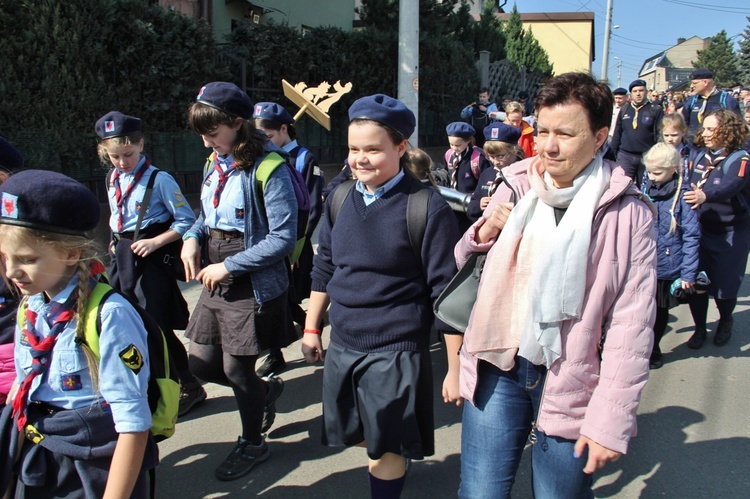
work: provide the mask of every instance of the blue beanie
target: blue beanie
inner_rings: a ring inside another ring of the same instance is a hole
[[[95,130],[98,136],[102,139],[108,139],[116,137],[121,137],[142,131],[142,123],[139,118],[125,115],[117,111],[112,111],[101,117],[95,124]]]
[[[692,72],[690,76],[690,80],[701,79],[714,79],[714,73],[710,69],[702,68],[701,69],[697,69],[693,72]]]
[[[505,142],[511,144],[517,144],[521,134],[520,130],[512,126],[499,122],[494,122],[484,128],[483,132],[486,141],[496,141]]]
[[[294,124],[294,120],[292,117],[284,107],[276,103],[270,102],[259,102],[261,103],[256,103],[254,107],[253,118],[259,118],[265,120],[273,121],[280,124],[285,124],[289,125]]]
[[[645,81],[641,79],[637,79],[632,82],[629,86],[629,91],[632,92],[632,88],[640,86],[647,87],[647,83]]]
[[[13,175],[0,186],[1,203],[0,214],[0,223],[25,227],[51,232],[80,236],[87,236],[86,232],[96,228],[100,217],[100,204],[91,190],[75,180],[60,173],[43,170],[26,170]]]
[[[248,95],[235,84],[227,82],[211,82],[201,88],[196,98],[196,102],[202,103],[227,113],[247,120],[252,118],[253,110],[253,104]]]
[[[467,123],[463,122],[454,122],[449,124],[446,128],[446,132],[449,137],[458,137],[466,139],[473,137],[476,131],[472,126]]]
[[[349,118],[351,122],[357,119],[363,119],[372,120],[387,126],[401,133],[405,139],[409,139],[416,127],[416,119],[414,113],[404,104],[398,100],[383,94],[376,94],[356,100],[349,109]]]

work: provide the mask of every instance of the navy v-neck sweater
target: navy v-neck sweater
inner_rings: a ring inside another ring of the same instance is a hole
[[[398,351],[416,351],[428,347],[431,327],[435,321],[432,304],[457,271],[452,250],[460,237],[455,215],[439,194],[431,196],[421,257],[424,264],[420,267],[409,241],[406,222],[406,211],[409,188],[413,179],[406,175],[398,184],[369,206],[365,206],[362,194],[353,189],[340,209],[333,229],[328,215],[332,196],[328,198],[321,222],[318,251],[314,261],[312,291],[327,292],[330,298],[331,341],[346,348],[361,352]],[[448,329],[441,322],[437,328]]]

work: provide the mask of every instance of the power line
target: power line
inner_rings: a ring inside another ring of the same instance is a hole
[[[744,9],[732,6],[727,6],[715,5],[703,3],[691,2],[683,0],[661,0],[664,2],[692,8],[698,8],[702,10],[709,10],[721,12],[743,14],[750,14],[750,9]]]

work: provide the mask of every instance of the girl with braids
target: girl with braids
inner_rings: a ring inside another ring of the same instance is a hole
[[[658,212],[655,221],[657,229],[657,300],[656,319],[654,325],[654,343],[650,359],[650,369],[662,368],[663,361],[659,343],[666,330],[669,319],[669,310],[679,304],[678,299],[671,292],[671,286],[676,279],[680,279],[682,291],[692,294],[697,280],[700,231],[696,214],[684,200],[682,195],[689,190],[680,171],[681,155],[674,146],[661,142],[649,149],[643,159],[648,174],[641,188],[654,204]]]
[[[182,254],[187,279],[199,280],[204,288],[188,324],[186,335],[191,341],[189,359],[191,371],[201,379],[232,387],[237,403],[243,431],[231,452],[214,473],[218,480],[234,480],[250,472],[253,467],[269,458],[271,452],[262,434],[269,429],[275,418],[275,402],[283,390],[283,380],[274,376],[261,379],[256,373],[255,365],[261,351],[288,344],[285,334],[294,332],[287,319],[287,290],[289,284],[287,258],[294,248],[297,237],[297,203],[290,171],[285,167],[276,167],[269,176],[264,189],[255,172],[265,158],[280,160],[286,153],[271,143],[251,123],[253,104],[244,92],[232,83],[214,82],[203,86],[188,113],[188,120],[193,130],[200,134],[205,146],[214,149],[201,192],[201,213],[195,224],[185,233]]]
[[[1,187],[0,250],[7,277],[22,293],[21,319],[16,330],[14,354],[17,379],[0,423],[0,464],[0,492],[19,497],[147,497],[149,488],[147,471],[157,465],[156,447],[150,434],[151,416],[147,398],[149,363],[145,328],[137,312],[122,296],[114,294],[103,303],[100,313],[101,323],[98,357],[86,344],[83,318],[89,295],[104,268],[98,259],[96,244],[86,236],[99,223],[100,209],[98,200],[85,186],[59,173],[28,169],[11,177]]]

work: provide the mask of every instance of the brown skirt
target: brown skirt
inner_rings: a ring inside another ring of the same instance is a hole
[[[192,314],[185,334],[187,338],[200,344],[212,345],[221,344],[223,352],[233,355],[259,355],[263,351],[273,347],[282,347],[289,344],[288,338],[290,330],[295,331],[290,326],[287,311],[287,292],[264,304],[262,314],[258,313],[259,306],[254,296],[250,274],[245,274],[218,285],[212,292],[204,288]],[[218,239],[210,239],[208,245],[208,258],[210,263],[222,262],[226,258],[244,250],[244,244],[241,238],[228,240]]]

